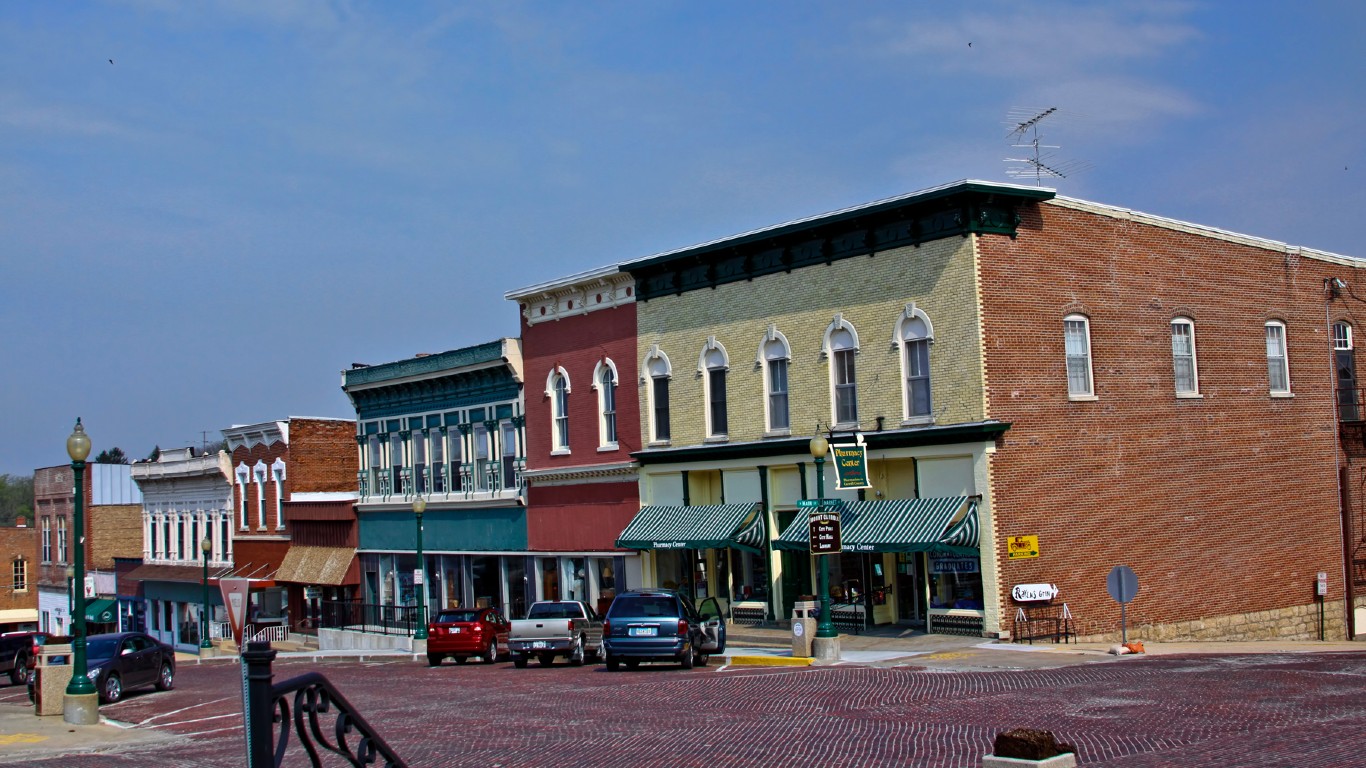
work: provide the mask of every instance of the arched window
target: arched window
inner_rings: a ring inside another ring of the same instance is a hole
[[[930,346],[933,339],[933,327],[927,315],[912,304],[908,304],[898,321],[894,334],[894,345],[900,347],[900,360],[902,368],[904,421],[924,421],[930,419],[932,412],[931,381],[929,359]]]
[[[728,370],[728,357],[724,348],[714,337],[709,337],[699,357],[699,371],[703,377],[706,412],[707,438],[723,438],[728,436],[726,375]]]
[[[605,357],[597,365],[594,375],[594,387],[598,393],[600,440],[600,448],[616,448],[618,443],[617,420],[617,398],[616,394],[618,379],[614,361]]]
[[[1288,359],[1285,326],[1283,322],[1273,320],[1265,323],[1265,331],[1268,369],[1270,390],[1273,395],[1285,395],[1291,393],[1288,372]]]
[[[1175,392],[1179,396],[1192,396],[1198,394],[1198,371],[1196,363],[1194,325],[1192,319],[1185,317],[1178,317],[1170,321]]]
[[[859,348],[858,336],[852,325],[838,313],[826,331],[824,349],[830,363],[830,370],[832,397],[832,416],[835,426],[847,428],[857,427],[858,421],[858,399],[856,369],[856,358]]]
[[[1065,344],[1068,390],[1069,396],[1087,398],[1093,396],[1093,388],[1089,334],[1089,320],[1085,315],[1075,314],[1064,317]]]
[[[568,375],[562,367],[555,367],[548,377],[546,395],[550,400],[552,421],[551,428],[553,453],[568,453],[570,448],[569,433],[568,399],[571,389]]]
[[[761,344],[756,362],[764,373],[766,428],[769,433],[785,433],[790,431],[789,386],[788,370],[791,357],[790,346],[785,336],[771,324]]]
[[[671,365],[668,356],[655,344],[646,356],[642,368],[642,380],[647,386],[647,394],[650,416],[649,423],[651,443],[667,443],[671,440],[669,383],[671,376]]]

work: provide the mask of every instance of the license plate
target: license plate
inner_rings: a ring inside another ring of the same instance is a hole
[[[657,627],[629,627],[628,632],[629,636],[637,637],[644,636],[657,636],[658,632]]]
[[[452,634],[459,634],[462,632],[462,628],[458,627],[456,627],[451,629]]]
[[[534,649],[544,649],[548,647],[548,643],[545,641],[533,641],[530,646]]]

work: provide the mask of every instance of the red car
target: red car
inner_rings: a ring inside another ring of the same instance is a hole
[[[498,611],[491,608],[475,609],[443,609],[428,626],[427,656],[430,667],[439,665],[445,657],[452,657],[459,664],[463,664],[470,656],[481,656],[485,664],[491,664],[507,653],[510,622]]]

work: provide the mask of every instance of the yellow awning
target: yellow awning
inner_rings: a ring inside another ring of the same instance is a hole
[[[289,582],[310,585],[338,586],[343,583],[350,565],[356,553],[354,549],[337,547],[301,546],[295,545],[289,548],[275,576],[275,582]]]

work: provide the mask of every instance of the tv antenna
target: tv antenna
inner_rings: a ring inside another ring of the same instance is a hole
[[[1059,145],[1044,144],[1039,128],[1041,123],[1049,117],[1062,116],[1057,107],[1049,107],[1044,109],[1017,107],[1009,110],[1007,124],[1012,127],[1006,138],[1012,141],[1011,147],[1030,150],[1025,157],[1016,158],[1012,157],[1005,158],[1005,162],[1019,164],[1007,168],[1006,174],[1012,178],[1021,179],[1033,177],[1037,186],[1041,186],[1044,177],[1063,179],[1089,169],[1091,165],[1083,161],[1058,160],[1050,153],[1042,150],[1059,149]]]

